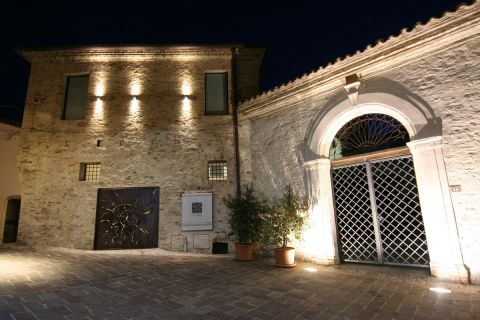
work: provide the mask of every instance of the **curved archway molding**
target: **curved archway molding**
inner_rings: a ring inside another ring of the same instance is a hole
[[[429,108],[393,94],[382,92],[373,92],[360,95],[358,105],[352,106],[348,98],[322,113],[306,140],[310,150],[317,158],[304,162],[307,190],[312,203],[311,230],[307,231],[306,245],[316,252],[307,254],[314,260],[325,263],[339,263],[339,256],[336,231],[331,175],[331,163],[329,157],[330,145],[337,132],[349,121],[356,117],[370,113],[386,114],[398,120],[406,129],[410,136],[410,141],[407,145],[411,151],[415,168],[421,208],[424,222],[430,258],[430,268],[432,275],[462,282],[468,282],[468,272],[463,262],[459,239],[442,150],[441,124]]]
[[[441,135],[441,126],[439,120],[428,107],[418,102],[390,93],[380,92],[362,94],[359,98],[359,104],[354,106],[346,99],[332,108],[326,110],[317,120],[316,125],[308,135],[307,139],[307,143],[311,151],[321,157],[328,157],[330,145],[337,132],[349,121],[356,117],[371,113],[379,113],[388,115],[396,119],[405,127],[409,134],[411,140],[419,139]]]

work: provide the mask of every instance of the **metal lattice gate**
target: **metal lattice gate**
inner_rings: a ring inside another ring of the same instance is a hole
[[[413,163],[411,156],[379,160],[356,164],[332,168],[332,181],[333,185],[340,255],[342,261],[427,267],[429,262],[428,250],[421,211],[420,207]]]

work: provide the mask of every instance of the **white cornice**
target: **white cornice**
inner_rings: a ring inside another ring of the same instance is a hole
[[[239,108],[240,118],[254,119],[310,100],[340,89],[345,85],[344,80],[346,76],[356,73],[361,75],[363,80],[367,80],[393,68],[397,67],[453,47],[460,44],[466,40],[480,35],[480,0],[468,6],[464,5],[460,7],[454,12],[447,12],[440,18],[433,18],[423,25],[417,25],[410,31],[403,29],[399,35],[391,37],[384,42],[379,42],[373,46],[369,46],[362,52],[358,51],[352,56],[348,56],[343,59],[339,59],[333,64],[328,65],[274,89],[263,93],[241,104]]]

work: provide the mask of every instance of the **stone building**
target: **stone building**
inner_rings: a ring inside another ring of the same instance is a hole
[[[0,208],[0,236],[1,242],[15,242],[17,233],[21,194],[21,188],[16,160],[20,128],[18,124],[4,121],[0,119]]]
[[[88,249],[158,247],[170,250],[211,251],[213,242],[225,243],[228,230],[222,197],[236,192],[236,174],[247,176],[248,172],[237,172],[235,145],[235,102],[257,94],[260,69],[264,53],[263,48],[201,46],[195,47],[159,46],[141,47],[122,47],[38,49],[21,50],[21,54],[31,63],[30,81],[26,100],[19,152],[20,176],[24,190],[19,235],[19,240],[27,243]],[[147,215],[148,225],[139,225],[139,219]]]
[[[480,196],[480,129],[479,93],[480,81],[480,4],[476,2],[378,43],[240,104],[236,126],[236,103],[254,94],[258,84],[258,72],[264,52],[262,48],[164,47],[79,48],[75,49],[21,51],[32,65],[19,151],[19,162],[23,191],[19,237],[25,242],[90,249],[108,247],[100,241],[122,242],[121,226],[136,228],[137,215],[146,213],[160,230],[133,229],[135,235],[158,234],[158,246],[170,250],[211,251],[213,244],[226,242],[228,229],[222,196],[235,192],[235,184],[251,181],[265,198],[278,198],[289,183],[312,200],[309,225],[302,240],[295,244],[303,258],[326,264],[354,262],[425,267],[435,276],[466,282],[480,283]],[[138,239],[131,239],[137,245],[156,246]],[[112,211],[123,217],[121,222],[111,218]],[[82,103],[69,105],[71,98]]]
[[[245,102],[239,108],[239,119],[244,127],[250,127],[253,182],[266,197],[278,197],[285,184],[292,183],[296,189],[307,193],[313,202],[310,227],[305,233],[303,242],[299,244],[304,257],[324,263],[354,262],[411,265],[429,267],[433,275],[464,281],[480,282],[480,133],[480,5],[478,1],[468,6],[461,6],[458,10],[420,25],[337,61]]]

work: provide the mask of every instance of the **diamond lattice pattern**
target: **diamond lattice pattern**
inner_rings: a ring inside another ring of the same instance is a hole
[[[377,262],[377,252],[375,238],[368,187],[367,172],[364,165],[358,166],[340,167],[332,170],[332,177],[336,210],[340,252],[342,261],[359,262]]]
[[[421,211],[419,203],[417,187],[413,165],[411,157],[406,157],[384,161],[380,161],[372,162],[372,176],[374,186],[379,226],[382,242],[382,249],[384,263],[389,264],[428,265],[429,261],[428,250]]]

